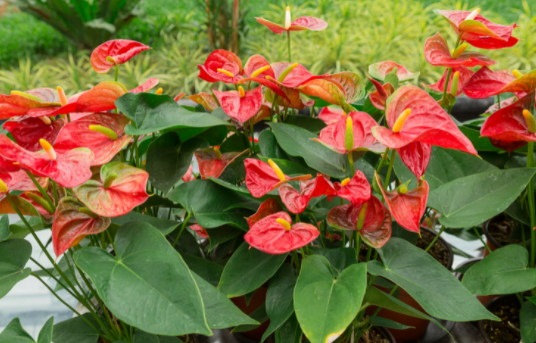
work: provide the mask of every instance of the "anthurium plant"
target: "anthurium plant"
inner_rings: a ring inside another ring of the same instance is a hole
[[[269,61],[259,55],[250,56],[245,63],[231,51],[215,50],[199,68],[199,77],[225,90],[208,93],[167,95],[154,77],[130,91],[117,81],[119,67],[150,47],[130,40],[107,41],[92,51],[91,62],[96,73],[111,73],[110,80],[69,98],[61,87],[20,91],[0,96],[0,119],[5,119],[0,136],[0,234],[0,296],[5,296],[18,282],[30,276],[36,278],[75,314],[72,319],[59,323],[47,322],[37,341],[66,343],[78,336],[82,342],[127,342],[188,340],[190,335],[212,335],[214,328],[247,333],[265,323],[261,341],[273,336],[276,342],[357,342],[377,325],[401,331],[410,327],[379,315],[381,308],[439,323],[436,319],[451,321],[502,320],[479,303],[475,295],[516,293],[523,304],[519,329],[524,342],[536,341],[535,269],[536,249],[534,190],[536,125],[535,108],[536,71],[492,71],[494,61],[483,53],[470,51],[470,46],[483,49],[509,48],[517,43],[512,27],[492,23],[475,11],[438,11],[451,25],[458,39],[450,44],[439,32],[424,43],[424,55],[429,63],[446,68],[442,79],[423,88],[414,85],[418,74],[391,60],[371,64],[367,80],[352,72],[315,75],[291,56],[291,38],[304,30],[329,30],[328,23],[318,18],[304,17],[293,20],[288,7],[282,25],[256,18],[275,34],[287,33],[288,61]],[[414,245],[424,224],[441,232],[468,232],[499,213],[506,213],[527,229],[530,254],[524,246],[503,247],[468,270],[462,283],[426,251]],[[498,101],[483,118],[462,124],[449,115],[460,94],[475,98],[496,96]],[[34,342],[15,318],[0,335],[0,341]],[[28,237],[33,237],[51,264],[49,269],[34,259]],[[248,303],[260,293],[262,305],[244,314],[238,300]],[[399,300],[400,287],[420,305],[421,311]],[[51,231],[52,253],[39,237],[37,231]],[[57,293],[63,289],[81,304],[75,309]],[[37,268],[26,267],[31,259]]]

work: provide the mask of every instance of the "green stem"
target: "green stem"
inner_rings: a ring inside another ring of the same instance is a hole
[[[54,200],[55,204],[58,204],[59,200],[57,188],[56,182],[52,181],[51,180],[53,187],[53,192]]]
[[[445,106],[446,101],[446,97],[449,83],[450,83],[450,77],[452,72],[452,68],[448,68],[447,76],[442,98],[442,106]]]
[[[389,150],[389,148],[386,148],[385,152],[384,152],[381,160],[376,170],[377,173],[379,174],[380,171],[387,158]]]
[[[107,230],[105,231],[107,235],[110,240],[110,242],[115,253],[116,249],[115,246],[114,241],[109,231],[110,230]]]
[[[348,155],[348,159],[350,167],[351,173],[350,178],[352,178],[353,177],[355,173],[353,157],[353,152],[351,151],[346,155]]]
[[[118,81],[119,71],[119,64],[116,64],[115,66],[115,70],[114,81],[116,82]]]
[[[389,184],[390,176],[391,178],[391,173],[393,168],[396,151],[394,148],[392,151],[389,165],[385,181],[384,188],[386,191]]]
[[[55,276],[47,269],[43,266],[36,260],[34,258],[30,257],[30,260],[38,266],[42,270],[47,274],[49,275],[49,277],[53,279],[70,294],[74,298],[78,300],[79,300],[77,296],[69,289],[69,287],[62,283],[60,279],[59,279]]]
[[[367,253],[366,260],[366,262],[370,261],[371,256],[373,249],[373,248],[369,246]]]
[[[498,106],[499,111],[501,109],[501,105],[500,94],[497,94]]]
[[[302,246],[300,249],[302,257],[302,259],[306,257],[306,255]]]
[[[359,261],[360,248],[361,244],[361,237],[359,232],[357,231],[355,231],[354,236],[355,234],[354,241],[356,253],[356,259]]]
[[[277,94],[276,96],[275,94],[274,101],[272,104],[270,112],[270,122],[274,122],[274,118],[273,113],[274,115],[274,110],[277,98]]]
[[[445,229],[445,226],[443,225],[439,232],[428,246],[424,251],[427,252],[436,242]]]
[[[528,184],[527,191],[528,189],[528,196],[530,216],[531,228],[531,253],[530,266],[534,268],[536,259],[536,232],[534,229],[536,226],[536,216],[534,200],[534,191],[533,178],[531,178]],[[527,168],[535,168],[534,157],[534,142],[528,142],[527,163]]]
[[[183,222],[181,226],[181,228],[172,246],[175,247],[177,243],[189,220],[192,216],[192,214],[188,212],[188,213]]]
[[[292,61],[291,56],[291,44],[290,35],[290,31],[287,31],[288,50],[289,63],[293,62]]]
[[[295,262],[296,268],[298,272],[299,272],[301,268],[300,263],[299,257],[298,256],[296,250],[292,250],[292,257]]]
[[[37,181],[33,175],[28,171],[26,171],[26,173],[34,184],[38,189],[52,209],[56,210],[56,207],[52,200],[45,190],[43,188]]]
[[[310,114],[313,119],[315,115],[314,107],[315,109],[315,105],[314,102],[311,108],[311,112]]]
[[[475,234],[480,240],[485,247],[489,254],[491,254],[492,251],[491,250],[489,247],[482,238],[480,234],[478,232],[476,226],[473,226],[473,227]]]

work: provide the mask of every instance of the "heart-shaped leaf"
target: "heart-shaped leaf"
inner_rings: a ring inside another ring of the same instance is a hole
[[[536,305],[531,302],[527,301],[523,303],[520,313],[520,329],[523,342],[532,342],[536,341],[536,321],[533,319],[536,318]]]
[[[29,276],[31,272],[31,268],[25,268],[26,265],[31,256],[32,248],[31,244],[27,241],[22,239],[12,239],[1,243],[0,244],[0,298],[3,298],[16,284]]]
[[[126,323],[152,333],[173,336],[195,333],[207,335],[212,334],[207,324],[201,295],[193,277],[185,263],[160,232],[146,223],[131,223],[120,227],[115,239],[116,257],[97,247],[86,247],[76,252],[74,258],[77,265],[91,278],[99,295],[109,309],[120,319]]]
[[[54,325],[53,334],[53,343],[96,343],[99,339],[99,333],[94,330],[85,320],[89,321],[96,329],[98,326],[98,322],[88,313],[81,315],[86,319],[84,320],[80,317],[76,317],[58,323]]]
[[[20,318],[14,318],[4,329],[0,335],[0,343],[37,343],[33,339],[23,328],[20,322]]]

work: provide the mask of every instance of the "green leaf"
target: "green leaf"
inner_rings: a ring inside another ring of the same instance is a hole
[[[304,259],[294,293],[294,305],[297,318],[304,333],[311,343],[320,343],[331,342],[341,335],[357,314],[362,302],[367,285],[367,264],[356,264],[346,268],[336,279],[332,274],[329,262],[324,256],[312,255]]]
[[[124,225],[119,229],[115,239],[116,257],[97,247],[87,247],[75,252],[75,262],[92,280],[99,295],[109,309],[121,320],[144,331],[155,334],[176,336],[193,333],[212,335],[206,321],[201,294],[186,264],[158,230],[146,223],[137,222]]]
[[[136,330],[134,334],[133,341],[133,343],[179,343],[183,342],[178,338],[176,337],[164,336],[159,336],[144,332],[140,330]]]
[[[182,143],[177,132],[167,132],[152,142],[148,149],[146,169],[149,174],[149,181],[157,188],[166,193],[176,184],[178,183],[188,170],[192,162],[193,153],[199,149],[208,148],[209,144],[206,140],[199,138],[195,138]]]
[[[9,222],[9,218],[7,214],[0,217],[0,241],[3,241],[8,239],[11,233],[10,231]]]
[[[228,241],[241,234],[243,234],[243,231],[228,225],[227,225],[214,229],[210,229],[206,231],[209,236],[209,242],[210,244],[209,249],[209,253],[218,245],[224,242]]]
[[[202,258],[203,256],[200,249],[197,241],[193,234],[186,230],[181,234],[177,243],[174,247],[176,251],[178,251],[181,255],[185,254],[193,256]],[[179,228],[167,236],[171,245],[174,243],[180,230]]]
[[[241,210],[237,209],[226,210],[233,204],[250,201],[250,198],[244,196],[236,193],[229,189],[219,185],[212,181],[207,179],[203,180],[202,179],[182,184],[169,193],[168,198],[181,204],[188,212],[193,212],[198,223],[203,227],[208,229],[218,227],[227,224],[246,231],[250,229],[244,217],[248,215]]]
[[[377,249],[385,265],[377,261],[367,262],[369,274],[383,277],[395,283],[411,295],[424,309],[431,316],[442,319],[456,321],[471,321],[483,319],[497,320],[497,318],[485,309],[479,301],[445,268],[427,253],[401,238],[391,238],[381,249]]]
[[[524,169],[494,170],[472,175],[455,180],[441,186],[429,194],[427,206],[432,208],[444,215],[440,217],[440,222],[447,227],[455,228],[468,227],[478,225],[485,221],[502,212],[518,197],[534,174],[536,169],[522,168]]]
[[[287,321],[281,326],[276,330],[274,334],[276,343],[301,343],[302,339],[303,333],[294,312]]]
[[[288,254],[273,255],[267,254],[249,246],[248,242],[244,242],[234,253],[225,266],[218,288],[221,291],[229,298],[244,295],[262,286],[266,281],[272,277],[283,263]]]
[[[246,315],[238,308],[220,291],[199,276],[193,273],[195,279],[202,295],[207,321],[211,329],[222,329],[242,325],[258,325],[259,323]]]
[[[285,124],[290,124],[304,129],[311,132],[318,134],[322,129],[326,127],[326,124],[321,120],[317,118],[313,118],[308,116],[298,115],[294,115],[289,117],[285,120]]]
[[[278,145],[277,141],[273,132],[269,130],[263,130],[259,136],[259,145],[262,155],[268,158],[286,159],[287,161],[289,158],[285,151]]]
[[[232,333],[239,332],[245,332],[250,331],[257,328],[263,323],[267,321],[269,319],[266,312],[266,303],[262,303],[259,307],[249,314],[250,317],[259,323],[255,325],[247,324],[238,326],[231,330]]]
[[[284,263],[270,281],[270,282],[266,296],[266,312],[270,320],[270,324],[263,335],[261,343],[276,330],[283,325],[294,312],[293,299],[294,288],[297,280],[297,276],[293,267],[289,263]]]
[[[63,321],[54,325],[53,334],[53,343],[96,343],[99,339],[99,333],[80,317],[74,317],[74,318]],[[81,315],[96,328],[99,328],[99,324],[95,320],[89,313]]]
[[[429,185],[429,191],[431,192],[442,185],[454,180],[467,176],[484,172],[497,170],[496,167],[475,156],[456,150],[442,148],[434,146],[432,152],[428,166],[425,174],[425,178]],[[404,164],[397,153],[394,165],[396,174],[399,178],[401,183],[412,180],[411,184],[413,187],[418,184],[415,176]]]
[[[215,263],[205,259],[199,257],[183,254],[182,257],[185,262],[188,266],[191,271],[195,273],[209,283],[215,287],[218,285],[223,271],[223,267]]]
[[[31,272],[31,268],[25,268],[26,265],[31,256],[32,248],[31,244],[27,241],[22,239],[13,239],[0,243],[0,298],[3,298],[16,284],[29,276]]]
[[[379,326],[389,328],[400,330],[405,330],[411,328],[415,328],[413,327],[407,326],[399,323],[392,320],[376,316],[371,316],[370,319],[370,323],[375,326]]]
[[[355,249],[351,248],[337,248],[333,249],[313,248],[314,253],[325,257],[330,263],[334,275],[338,275],[345,269],[351,265],[358,263],[356,255]]]
[[[10,225],[10,230],[11,234],[10,239],[22,239],[26,237],[30,232],[26,226],[22,221],[19,221]],[[35,232],[43,230],[44,228],[40,218],[38,217],[30,217],[26,219],[30,225]]]
[[[333,177],[342,179],[346,177],[348,173],[347,168],[347,156],[335,153],[321,144],[311,140],[313,138],[317,138],[317,135],[296,126],[282,123],[269,123],[278,142],[286,153],[293,156],[303,157],[308,165],[315,170]]]
[[[520,314],[520,325],[521,337],[523,342],[536,342],[536,305],[531,302],[524,302],[521,309]]]
[[[5,328],[0,335],[0,343],[36,343],[33,339],[21,326],[19,318],[14,318]]]
[[[148,224],[162,232],[162,234],[166,235],[174,231],[180,223],[164,219],[158,218],[132,211],[124,216],[116,217],[112,218],[112,223],[116,224],[120,226],[124,225],[131,222],[143,222]]]
[[[509,294],[527,291],[536,287],[536,269],[527,267],[529,254],[526,248],[516,245],[508,245],[494,251],[481,261],[471,266],[464,275],[462,283],[472,294],[479,295]]]
[[[38,336],[38,343],[50,343],[52,342],[53,334],[54,321],[54,316],[47,320],[47,321],[40,331],[40,332]]]
[[[133,122],[125,127],[125,133],[132,135],[141,135],[163,130],[186,128],[207,128],[217,126],[227,126],[228,123],[210,114],[190,111],[180,106],[170,97],[166,95],[157,95],[149,93],[127,93],[116,100],[116,107]]]
[[[230,152],[240,152],[245,150],[249,148],[248,143],[246,143],[247,138],[245,134],[243,134],[235,133],[227,138],[221,145],[219,150],[223,153]]]
[[[501,152],[504,150],[494,147],[490,142],[489,138],[480,136],[480,131],[470,128],[466,126],[459,126],[460,131],[470,140],[474,147],[478,151],[486,151]]]

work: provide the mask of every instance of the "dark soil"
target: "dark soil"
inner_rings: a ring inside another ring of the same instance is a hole
[[[434,244],[428,251],[428,253],[444,266],[448,268],[449,256],[449,250],[438,240]],[[416,246],[424,250],[427,248],[436,236],[437,235],[425,230],[421,230],[421,237],[417,241]]]
[[[390,343],[390,341],[380,332],[374,327],[373,327],[359,339],[358,343]]]
[[[519,329],[520,325],[520,317],[519,319],[521,305],[516,296],[513,295],[496,301],[487,309],[501,319],[501,322],[498,322],[486,320],[483,325],[485,330],[493,343],[519,343],[521,340]]]
[[[511,241],[512,236],[515,226],[513,222],[505,216],[497,217],[491,220],[488,225],[488,232],[490,236],[503,246],[514,243],[518,243],[521,241]]]

